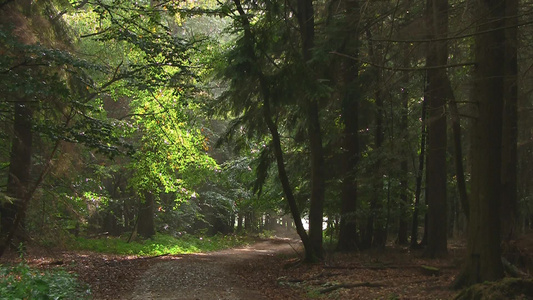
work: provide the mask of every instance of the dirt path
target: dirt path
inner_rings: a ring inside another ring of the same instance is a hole
[[[349,253],[327,253],[325,262],[314,264],[299,264],[294,248],[300,248],[298,241],[289,239],[261,240],[250,246],[209,253],[173,256],[151,257],[136,257],[76,251],[33,251],[25,258],[27,263],[35,267],[46,269],[60,268],[78,274],[78,278],[89,286],[94,300],[129,299],[133,300],[152,299],[209,300],[215,299],[297,300],[321,297],[325,299],[451,299],[455,293],[449,287],[458,273],[464,250],[464,243],[450,244],[450,254],[447,258],[435,260],[423,258],[420,251],[411,251],[407,248],[392,245],[383,251],[368,251]],[[3,256],[0,262],[16,263],[19,259],[14,253],[11,258]],[[438,274],[428,274],[422,266],[431,266],[439,269]]]
[[[288,239],[273,239],[259,242],[250,246],[209,253],[163,257],[158,259],[135,281],[133,290],[130,295],[125,295],[120,299],[131,299],[135,300],[150,299],[208,300],[215,299],[227,300],[250,299],[260,300],[269,299],[249,285],[242,277],[242,268],[253,268],[253,263],[266,257],[294,253],[293,247],[297,247],[297,241]]]

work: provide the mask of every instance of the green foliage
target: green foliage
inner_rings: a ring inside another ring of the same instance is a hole
[[[205,236],[196,236],[184,234],[178,237],[174,237],[167,235],[158,234],[152,239],[127,243],[124,239],[118,238],[87,239],[83,238],[78,238],[72,248],[78,250],[87,250],[104,253],[108,253],[124,255],[133,255],[150,256],[168,254],[174,255],[181,254],[203,252],[214,251],[242,245],[247,243],[246,238],[235,236],[227,236],[217,235],[209,237]]]
[[[167,193],[180,191],[184,183],[176,174],[187,175],[187,183],[189,187],[203,178],[216,166],[215,161],[205,154],[206,146],[201,132],[188,124],[188,119],[181,108],[180,98],[169,91],[162,91],[156,94],[146,93],[135,99],[132,103],[135,113],[144,116],[135,118],[135,127],[144,131],[141,140],[142,146],[135,156],[131,166],[134,171],[134,176],[129,184],[137,190],[160,190]]]
[[[0,265],[0,299],[38,299],[42,300],[53,299],[88,299],[90,295],[90,290],[85,286],[79,283],[74,275],[62,270],[44,271],[31,268],[23,262],[12,267],[4,266]]]

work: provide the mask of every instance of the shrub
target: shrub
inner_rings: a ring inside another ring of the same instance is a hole
[[[66,299],[86,299],[90,296],[90,291],[87,287],[80,284],[75,276],[63,270],[45,271],[32,268],[23,262],[11,267],[0,265],[0,299]]]

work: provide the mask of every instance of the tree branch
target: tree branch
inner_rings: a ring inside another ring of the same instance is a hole
[[[533,21],[528,21],[519,24],[499,27],[500,28],[486,30],[482,31],[477,31],[473,33],[440,38],[428,39],[411,40],[401,39],[373,39],[373,41],[379,42],[414,43],[427,43],[443,41],[461,39],[485,34],[501,30],[509,29],[517,27],[525,26],[533,24]]]
[[[334,51],[329,53],[332,54],[358,61],[363,64],[367,64],[375,67],[387,70],[396,71],[423,71],[437,69],[449,68],[458,67],[471,66],[475,66],[476,64],[475,62],[471,62],[452,64],[443,65],[439,66],[425,67],[416,68],[400,67],[390,67],[379,65],[375,63],[369,61],[365,61],[352,56]]]

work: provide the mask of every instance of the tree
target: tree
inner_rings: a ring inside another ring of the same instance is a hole
[[[422,188],[422,184],[424,169],[426,148],[427,144],[426,140],[427,138],[427,126],[426,122],[427,118],[427,104],[424,100],[422,104],[421,123],[420,150],[418,157],[418,169],[416,175],[415,197],[412,222],[411,233],[410,247],[413,249],[419,248],[418,239],[419,213],[420,211],[420,201]]]
[[[506,0],[506,4],[505,37],[506,41],[505,48],[505,65],[504,96],[502,146],[502,181],[501,192],[502,226],[501,231],[503,239],[508,241],[516,237],[518,213],[518,186],[517,181],[518,165],[518,154],[517,150],[518,136],[518,65],[517,61],[518,37],[518,9],[519,5],[517,0]]]
[[[228,91],[221,98],[231,100],[234,112],[242,115],[234,125],[239,125],[241,121],[246,121],[251,133],[256,125],[256,117],[260,117],[266,126],[271,137],[272,150],[276,159],[279,179],[291,213],[295,223],[297,232],[303,243],[305,251],[305,260],[311,261],[321,254],[316,253],[310,238],[303,226],[301,218],[301,213],[288,178],[285,163],[278,126],[274,120],[272,110],[276,108],[273,104],[274,94],[283,99],[288,95],[283,95],[285,82],[275,80],[276,76],[266,76],[266,67],[260,64],[264,58],[255,52],[255,37],[252,30],[252,25],[243,6],[239,0],[235,0],[234,4],[238,14],[236,21],[242,33],[241,37],[237,42],[238,47],[228,53],[230,65],[224,69],[224,76],[231,79]],[[279,79],[284,80],[284,75],[282,71]]]
[[[101,152],[109,157],[133,153],[124,139],[132,136],[131,131],[135,128],[147,129],[148,135],[162,142],[162,135],[172,142],[172,154],[162,150],[160,144],[151,159],[142,159],[139,168],[145,165],[160,168],[149,170],[150,177],[158,173],[165,189],[177,188],[175,181],[177,166],[183,167],[180,171],[191,178],[206,177],[186,170],[195,160],[202,161],[199,165],[213,167],[212,161],[203,154],[204,141],[198,129],[179,126],[184,123],[181,106],[176,99],[190,95],[196,75],[189,71],[190,55],[184,53],[193,45],[169,31],[163,11],[177,11],[173,6],[144,6],[121,2],[81,2],[76,8],[63,1],[49,1],[36,3],[9,3],[2,6],[2,19],[0,31],[2,59],[0,63],[2,82],[2,91],[21,99],[24,105],[13,106],[13,126],[17,128],[12,149],[13,167],[19,174],[8,175],[7,195],[13,191],[22,192],[21,183],[31,177],[31,187],[25,191],[24,205],[16,204],[19,216],[23,215],[33,194],[45,180],[53,167],[51,161],[67,156],[65,142],[87,145],[82,156],[94,158]],[[111,117],[103,109],[112,100],[123,102],[130,97],[140,101],[145,111]],[[2,232],[11,231],[14,210],[7,203],[2,212]],[[52,154],[38,153],[28,155],[28,147],[20,148],[22,139],[26,145],[39,141],[39,149],[50,149]],[[74,186],[79,183],[79,175],[66,180]],[[149,116],[145,122],[131,119],[142,114]],[[183,88],[170,97],[168,90],[178,86]],[[67,52],[77,46],[83,47],[83,51],[74,51],[79,57]],[[32,157],[37,157],[37,168],[31,165]],[[156,91],[165,96],[157,103]],[[146,108],[143,101],[154,98]],[[160,121],[152,119],[154,115],[162,116]],[[84,198],[69,196],[69,200]],[[55,177],[49,183],[62,179]],[[139,151],[136,159],[144,152]],[[2,101],[2,108],[8,102]],[[104,190],[101,196],[108,196]],[[97,150],[90,153],[86,149]],[[160,186],[150,190],[155,192]],[[80,34],[73,38],[72,33]],[[62,166],[63,162],[54,165]]]
[[[428,135],[426,181],[426,196],[428,200],[428,246],[425,254],[431,257],[441,256],[447,253],[447,183],[446,150],[447,138],[446,103],[450,98],[446,84],[449,80],[446,73],[446,68],[448,56],[447,44],[446,40],[430,41],[426,63],[427,88],[425,99],[428,104]],[[439,39],[447,36],[448,26],[448,0],[428,0],[426,14],[430,40]]]
[[[324,154],[322,142],[322,135],[320,121],[320,112],[319,101],[325,97],[318,91],[309,90],[303,97],[303,102],[307,119],[307,127],[309,139],[310,159],[311,192],[309,214],[309,238],[314,254],[321,260],[323,256],[322,242],[323,238],[323,216],[325,196],[325,171]],[[312,65],[312,51],[315,46],[315,14],[312,0],[298,0],[295,13],[298,19],[301,48],[301,59],[304,61],[302,67],[307,70],[306,74],[310,75],[307,79],[308,83],[318,81],[320,75],[320,69]]]
[[[402,159],[400,163],[400,167],[402,175],[400,182],[401,187],[399,208],[400,212],[399,216],[398,233],[398,244],[403,245],[408,244],[408,221],[409,197],[409,192],[408,161],[407,151],[404,151]],[[401,96],[402,104],[402,112],[400,124],[400,130],[404,132],[403,139],[408,141],[409,137],[408,133],[409,127],[408,123],[409,115],[409,92],[408,88],[409,80],[409,73],[404,72],[402,79],[402,86],[401,88],[402,92]],[[406,50],[405,60],[409,63],[408,54]]]
[[[505,60],[505,31],[506,1],[485,0],[477,2],[476,10],[476,21],[475,52],[476,67],[474,78],[473,100],[476,104],[477,112],[472,134],[472,147],[475,154],[472,158],[472,188],[469,217],[467,247],[467,256],[462,274],[457,278],[456,286],[468,285],[486,281],[493,281],[503,277],[503,269],[501,260],[500,237],[500,209],[502,162],[502,115],[505,94],[504,90],[505,72],[504,64]]]
[[[356,217],[357,203],[357,168],[360,154],[359,147],[359,124],[358,120],[359,108],[359,104],[361,95],[359,89],[359,63],[356,58],[348,60],[344,58],[341,63],[342,81],[344,90],[341,101],[341,111],[343,123],[343,154],[342,152],[343,161],[341,165],[341,178],[342,182],[341,193],[341,217],[339,227],[338,249],[342,251],[352,251],[357,249],[357,244],[358,238]],[[354,34],[344,36],[344,39],[338,52],[343,53],[349,51],[357,56],[359,53],[359,1],[355,0],[345,2],[345,12],[341,17],[343,22],[337,25],[350,30]]]
[[[0,30],[2,41],[1,51],[4,57],[0,65],[3,84],[1,91],[10,97],[2,103],[12,103],[13,128],[6,193],[10,199],[1,205],[0,212],[2,220],[1,235],[3,239],[1,254],[24,221],[26,211],[34,193],[43,181],[50,168],[51,160],[55,158],[56,151],[61,140],[72,139],[77,135],[77,130],[94,121],[83,118],[88,111],[87,107],[81,108],[79,99],[86,95],[78,89],[83,68],[91,68],[89,64],[77,60],[63,49],[69,48],[68,37],[64,36],[64,24],[55,19],[50,20],[49,15],[44,16],[46,11],[53,14],[56,10],[54,1],[44,1],[29,10],[30,2],[6,3],[1,10],[2,19]],[[44,144],[51,141],[53,145],[49,159],[43,163],[44,167],[38,171],[40,175],[32,174],[33,160],[33,144],[39,137]],[[91,138],[95,136],[88,132],[80,142],[95,145],[100,144]],[[62,44],[62,48],[58,49],[51,48],[54,43]],[[84,116],[71,123],[75,115]],[[110,150],[115,147],[106,146]]]
[[[22,101],[14,101],[14,129],[8,175],[6,195],[12,199],[8,202],[3,204],[0,211],[2,224],[1,225],[0,237],[6,238],[12,230],[19,230],[19,234],[23,234],[19,229],[13,227],[18,214],[24,214],[24,208],[31,186],[31,176],[32,152],[32,110],[28,102]],[[25,241],[24,237],[19,237],[19,242]],[[20,216],[23,220],[19,222],[23,225],[24,216]]]

